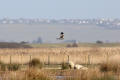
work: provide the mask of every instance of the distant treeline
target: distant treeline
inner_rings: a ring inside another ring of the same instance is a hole
[[[19,43],[15,43],[5,42],[0,42],[0,48],[32,48],[32,47],[26,44]]]

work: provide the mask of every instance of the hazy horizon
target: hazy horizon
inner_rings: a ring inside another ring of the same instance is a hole
[[[98,40],[104,41],[105,43],[105,41],[116,42],[120,42],[120,36],[119,38],[120,30],[120,29],[116,30],[110,29],[106,29],[102,27],[100,27],[96,25],[84,25],[68,24],[38,24],[29,25],[27,24],[0,24],[0,40],[11,41],[18,41],[16,42],[23,41],[30,41],[30,42],[37,39],[39,37],[41,37],[43,40],[43,42],[48,43],[57,43],[62,42],[68,40],[76,40],[80,42],[96,42]],[[62,30],[65,34],[65,36],[64,40],[57,40],[55,39],[59,37],[59,34]]]
[[[12,19],[23,18],[28,18],[51,19],[96,19],[100,18],[111,19],[120,19],[120,10],[119,12],[120,7],[119,2],[120,4],[120,0],[0,0],[0,19],[7,17]],[[77,40],[83,42],[92,42],[98,40],[107,41],[105,40],[114,41],[112,42],[120,41],[120,38],[118,37],[120,33],[120,29],[113,30],[107,29],[105,29],[96,25],[88,25],[90,26],[83,25],[85,26],[77,25],[78,26],[74,25],[70,24],[71,25],[65,25],[47,24],[43,25],[41,24],[37,25],[15,24],[4,24],[6,25],[0,24],[0,40],[4,40],[8,41],[12,40],[17,41],[29,41],[34,40],[40,36],[41,37],[42,37],[45,42],[60,42],[56,40],[56,39],[61,31],[65,32],[65,40]],[[112,23],[106,22],[104,23],[109,24],[111,24],[113,28],[115,23],[115,26],[120,27],[120,21],[118,20],[116,21]],[[3,24],[7,22],[3,20]]]

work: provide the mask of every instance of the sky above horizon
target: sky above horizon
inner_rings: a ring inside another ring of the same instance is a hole
[[[0,18],[8,17],[11,18],[39,18],[56,19],[61,19],[65,18],[69,19],[70,18],[75,19],[79,18],[84,19],[101,18],[120,18],[120,4],[119,6],[120,0],[0,0]]]

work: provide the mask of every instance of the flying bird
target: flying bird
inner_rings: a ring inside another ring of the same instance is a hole
[[[60,34],[60,37],[56,39],[63,40],[64,38],[64,33],[62,31]]]

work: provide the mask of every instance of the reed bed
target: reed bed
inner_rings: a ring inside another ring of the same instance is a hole
[[[113,72],[102,72],[97,68],[93,69],[90,69],[86,71],[84,70],[44,70],[30,69],[23,71],[15,71],[13,72],[14,71],[6,72],[0,72],[0,79],[3,80],[120,80],[120,74],[116,74]],[[61,78],[57,76],[62,76]]]
[[[76,48],[40,48],[22,49],[0,49],[0,61],[4,63],[10,63],[25,64],[32,60],[33,59],[38,59],[42,62],[46,64],[60,64],[64,62],[72,61],[76,64],[92,64],[90,65],[96,64],[100,64],[99,66],[93,67],[89,67],[88,70],[75,70],[71,69],[63,70],[50,69],[52,70],[46,69],[32,69],[28,67],[24,70],[10,71],[4,71],[0,70],[0,80],[120,80],[120,47],[80,47]],[[55,78],[58,76],[62,76],[65,78],[59,79]]]
[[[31,59],[36,58],[40,60],[42,62],[48,64],[46,63],[55,64],[61,64],[62,62],[73,61],[74,63],[83,64],[98,64],[103,62],[108,61],[114,58],[119,57],[120,57],[120,47],[79,47],[77,48],[38,48],[22,49],[0,49],[0,61],[4,62],[5,63],[15,63],[24,64],[30,61]],[[116,59],[120,60],[119,58]]]

